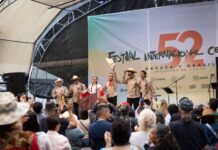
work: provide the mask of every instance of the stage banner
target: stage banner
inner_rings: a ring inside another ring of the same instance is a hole
[[[156,93],[160,99],[164,99],[168,100],[168,96],[162,88],[169,87],[175,92],[170,95],[169,103],[174,103],[182,97],[186,96],[193,100],[196,104],[208,102],[209,96],[213,97],[213,90],[208,88],[211,81],[216,83],[216,67],[215,58],[218,52],[217,41],[218,29],[217,31],[218,19],[217,1],[209,2],[170,6],[146,9],[112,14],[93,16],[88,17],[89,65],[89,83],[91,83],[91,77],[96,74],[99,78],[99,82],[102,86],[106,83],[108,74],[112,71],[104,58],[112,58],[116,65],[116,69],[118,80],[122,81],[123,72],[129,67],[134,68],[137,72],[136,76],[140,78],[140,71],[144,70],[148,73],[148,77],[153,83],[156,88]],[[127,92],[127,86],[120,83],[118,86],[118,98],[119,102],[126,100]]]

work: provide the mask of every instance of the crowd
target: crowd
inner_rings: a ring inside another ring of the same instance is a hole
[[[153,90],[143,93],[140,88],[136,91],[134,86],[138,82],[134,78],[134,71],[129,69],[128,72],[130,79],[123,78],[129,89],[127,99],[127,101],[117,104],[116,98],[117,94],[113,90],[115,84],[113,74],[110,74],[110,79],[103,90],[109,89],[111,96],[108,101],[107,95],[100,93],[91,98],[95,100],[89,107],[80,107],[79,101],[83,100],[78,97],[78,93],[73,92],[73,99],[67,102],[62,97],[65,93],[67,96],[67,89],[60,86],[55,89],[63,88],[65,92],[61,92],[63,95],[54,90],[53,95],[56,100],[47,100],[44,110],[41,102],[34,102],[34,99],[27,100],[25,93],[15,97],[11,92],[4,92],[0,93],[0,150],[71,150],[89,149],[98,150],[187,150],[218,149],[218,119],[217,115],[218,99],[210,99],[207,105],[202,105],[194,106],[193,102],[187,96],[180,99],[178,104],[169,104],[164,100],[155,101],[157,107],[153,107],[154,102],[148,98],[153,93]],[[95,81],[90,86],[91,93],[98,93],[99,84]],[[71,91],[75,91],[80,93],[80,89],[71,86]],[[79,88],[86,89],[80,85]],[[95,76],[94,80],[98,80]],[[141,72],[143,77],[144,72]],[[78,80],[78,77],[73,76]]]

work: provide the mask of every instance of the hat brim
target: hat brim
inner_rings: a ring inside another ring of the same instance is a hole
[[[8,125],[14,123],[19,120],[22,116],[24,116],[29,109],[29,104],[27,103],[17,102],[17,106],[16,110],[11,112],[5,113],[0,113],[0,125]]]
[[[72,79],[74,78],[70,79],[73,81],[74,80],[78,80],[79,78],[80,77],[76,78]]]
[[[138,73],[136,71],[132,70],[126,70],[126,72]]]

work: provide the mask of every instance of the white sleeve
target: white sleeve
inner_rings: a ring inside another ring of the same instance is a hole
[[[97,88],[100,89],[101,89],[102,86],[99,84],[97,84]]]
[[[170,114],[168,114],[165,118],[165,125],[168,126],[170,122],[171,118]]]
[[[91,83],[88,87],[88,92],[92,91],[91,90]]]

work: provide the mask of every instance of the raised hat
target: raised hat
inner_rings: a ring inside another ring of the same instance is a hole
[[[0,94],[0,125],[8,125],[14,123],[18,120],[23,116],[25,115],[25,114],[29,109],[29,104],[27,103],[20,102],[16,102],[16,99],[12,93],[8,92],[3,92],[1,93]]]
[[[55,81],[55,83],[60,82],[64,83],[63,82],[63,79],[59,78],[58,77]]]
[[[134,70],[136,69],[130,68],[129,67],[126,71],[127,72],[129,72],[138,73]]]
[[[111,68],[113,68],[115,65],[114,61],[112,60],[114,59],[109,58],[105,58],[106,61]]]
[[[76,80],[80,78],[76,75],[73,75],[71,79],[72,80]]]

